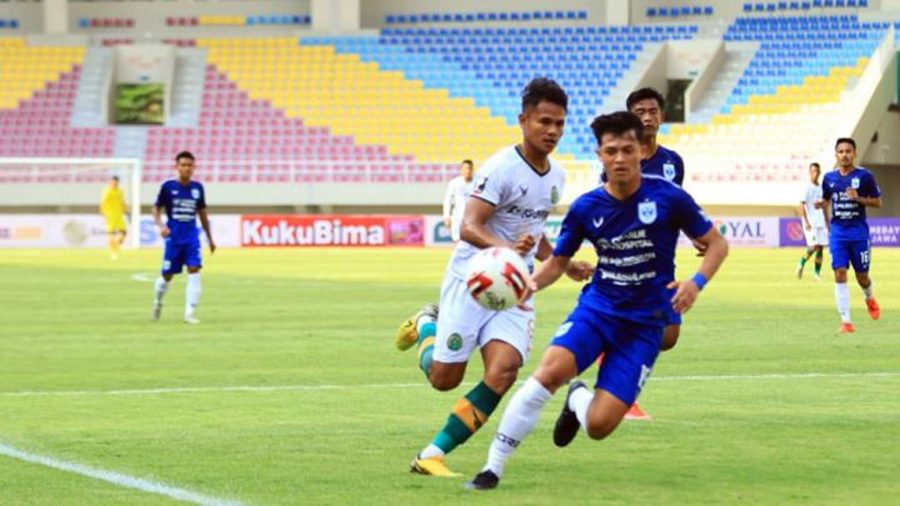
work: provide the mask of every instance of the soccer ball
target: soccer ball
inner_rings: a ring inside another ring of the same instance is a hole
[[[467,265],[466,280],[468,290],[476,302],[487,309],[498,311],[507,309],[521,303],[527,293],[527,281],[529,274],[527,266],[522,258],[511,249],[500,247],[492,247],[480,251],[470,259]]]

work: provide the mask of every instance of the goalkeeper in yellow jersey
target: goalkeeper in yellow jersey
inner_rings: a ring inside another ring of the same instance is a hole
[[[112,176],[108,185],[104,190],[101,198],[100,207],[101,214],[105,217],[109,236],[108,243],[111,259],[118,259],[118,252],[126,237],[127,231],[125,216],[128,212],[123,193],[119,186],[119,176]]]

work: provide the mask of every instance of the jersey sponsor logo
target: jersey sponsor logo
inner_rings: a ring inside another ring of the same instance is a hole
[[[194,188],[192,189],[191,190],[191,194],[194,199],[199,199],[200,197],[200,193],[199,189],[195,188]]]
[[[656,221],[657,215],[657,208],[656,203],[652,201],[638,203],[638,216],[640,221],[645,224],[650,224]]]
[[[854,189],[859,189],[860,185],[860,179],[856,177],[855,177],[851,179],[851,187]]]
[[[549,215],[549,211],[544,209],[529,209],[521,208],[515,205],[513,205],[505,211],[508,214],[512,214],[520,217],[524,219],[538,219],[545,220]]]
[[[551,203],[554,205],[558,203],[560,199],[560,192],[558,187],[554,185],[551,189]]]
[[[481,193],[485,190],[488,179],[488,177],[481,177],[478,181],[473,191],[473,194],[477,194]]]
[[[592,221],[595,228],[600,228],[604,223],[605,219],[606,218],[601,216],[598,220],[598,218],[594,218]]]
[[[663,174],[666,179],[670,180],[674,180],[675,176],[676,176],[676,172],[674,164],[670,163],[665,163],[663,166]]]

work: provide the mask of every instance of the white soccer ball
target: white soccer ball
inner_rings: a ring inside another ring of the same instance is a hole
[[[492,247],[480,251],[467,263],[466,281],[469,292],[479,304],[487,309],[498,311],[507,309],[521,303],[527,294],[527,281],[530,275],[525,261],[510,248]]]

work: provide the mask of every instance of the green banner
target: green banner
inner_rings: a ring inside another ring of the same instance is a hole
[[[116,91],[115,108],[115,124],[163,124],[165,119],[164,108],[164,85],[160,83],[149,83],[147,84],[119,84]]]

